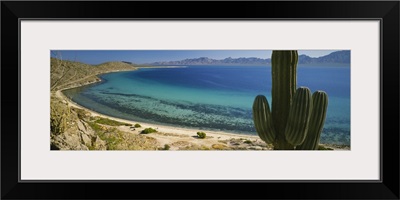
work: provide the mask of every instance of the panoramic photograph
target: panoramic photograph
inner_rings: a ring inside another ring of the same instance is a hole
[[[50,50],[50,150],[131,150],[152,151],[215,150],[258,151],[291,150],[296,151],[321,150],[336,151],[349,151],[351,138],[350,127],[350,72],[351,50],[274,50]]]

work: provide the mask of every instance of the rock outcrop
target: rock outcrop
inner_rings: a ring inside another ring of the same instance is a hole
[[[50,148],[53,150],[107,150],[106,142],[100,139],[100,138],[84,119],[91,115],[86,115],[85,111],[79,109],[73,108],[68,116],[66,116],[66,125],[65,130],[59,133],[51,132],[50,138],[51,142]],[[68,104],[54,97],[52,99],[51,106],[55,107],[56,106],[60,107],[63,106],[68,107]]]

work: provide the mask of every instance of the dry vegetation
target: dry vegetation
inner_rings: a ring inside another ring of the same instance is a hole
[[[57,91],[73,87],[76,87],[100,81],[97,75],[110,72],[119,71],[135,70],[136,66],[122,62],[109,62],[98,65],[90,65],[78,62],[64,60],[55,58],[51,58],[50,62],[51,66],[50,81],[51,98],[50,105],[51,111],[50,115],[51,143],[51,149],[68,150],[100,150],[124,148],[133,149],[147,149],[145,142],[143,146],[140,139],[125,137],[124,133],[113,129],[106,133],[95,129],[90,125],[97,127],[105,123],[111,123],[106,119],[97,119],[97,121],[90,120],[90,113],[83,110],[71,107],[67,102],[57,95]],[[124,143],[116,141],[122,141],[122,139],[115,139],[123,137],[130,141],[138,141],[136,146],[125,145],[124,147],[120,147]],[[110,125],[120,125],[118,123]]]
[[[51,87],[51,91],[54,91],[70,87],[74,87],[91,83],[96,82],[100,80],[96,75],[109,72],[118,71],[134,70],[136,67],[130,64],[122,62],[109,62],[98,65],[90,65],[78,62],[71,61],[67,61],[55,58],[51,58]]]
[[[56,132],[52,131],[51,138],[51,148],[55,150],[156,150],[157,146],[159,146],[156,139],[139,134],[133,134],[130,132],[123,131],[118,127],[123,126],[129,126],[129,125],[104,118],[91,116],[91,114],[85,110],[73,107],[70,108],[67,103],[53,98],[51,105],[53,109],[64,110],[68,108],[69,114],[62,117],[65,123],[62,123],[62,131]]]

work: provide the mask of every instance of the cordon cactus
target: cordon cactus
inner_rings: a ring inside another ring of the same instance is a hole
[[[274,149],[279,150],[314,150],[318,149],[319,142],[326,116],[328,101],[328,95],[323,91],[316,91],[312,96],[308,87],[300,87],[296,89],[297,81],[297,71],[298,55],[297,51],[280,50],[272,52],[272,104],[270,109],[268,101],[266,97],[262,95],[257,96],[253,104],[253,118],[256,130],[260,138],[267,143],[274,145]]]

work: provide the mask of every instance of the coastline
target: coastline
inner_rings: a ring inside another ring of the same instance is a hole
[[[71,86],[60,89],[54,92],[56,97],[67,102],[70,106],[87,111],[91,116],[96,117],[108,118],[109,119],[124,123],[133,124],[139,123],[144,128],[137,128],[137,130],[133,131],[127,126],[120,126],[118,129],[125,132],[135,134],[140,134],[140,131],[146,128],[155,128],[159,133],[146,134],[150,137],[152,137],[158,141],[162,145],[167,145],[182,142],[188,142],[200,146],[214,147],[214,145],[220,145],[224,148],[229,141],[243,141],[251,141],[251,145],[242,145],[241,147],[251,150],[271,150],[272,146],[266,144],[260,139],[258,135],[250,135],[240,134],[223,131],[205,130],[183,127],[175,127],[172,125],[163,125],[151,123],[134,121],[110,116],[93,111],[73,101],[64,95],[62,91],[69,89],[80,87],[101,82],[102,80],[97,75],[117,72],[137,70],[143,68],[176,68],[177,66],[159,66],[155,67],[136,67],[136,69],[130,70],[126,70],[110,71],[94,75],[97,78],[91,82],[86,82],[76,85],[66,84]],[[321,144],[327,147],[337,150],[350,150],[350,147],[342,147],[339,145]],[[196,133],[200,131],[207,133],[207,139],[198,139]],[[178,146],[170,145],[172,146],[171,150],[179,150]]]
[[[63,101],[67,102],[69,107],[73,107],[84,110],[89,113],[93,117],[98,117],[105,118],[123,123],[131,124],[133,125],[139,123],[143,128],[136,128],[133,132],[130,126],[120,126],[116,128],[126,133],[136,134],[140,135],[140,131],[146,128],[153,128],[157,130],[157,133],[146,134],[146,136],[156,139],[161,146],[167,145],[171,146],[171,150],[178,150],[182,144],[190,144],[190,146],[195,146],[199,148],[224,150],[224,149],[228,150],[230,142],[237,146],[237,148],[252,150],[271,150],[273,146],[265,144],[257,135],[247,135],[223,131],[205,130],[183,127],[175,127],[172,125],[164,125],[152,123],[129,120],[105,115],[89,109],[69,99],[62,91],[85,86],[101,82],[102,80],[98,75],[117,72],[121,72],[122,70],[117,71],[111,71],[94,75],[96,78],[91,81],[85,81],[78,84],[67,84],[67,87],[54,91],[55,97]],[[197,132],[205,132],[207,136],[204,140],[197,137]],[[176,68],[182,66],[159,66],[154,68]],[[152,68],[154,67],[138,67],[132,71],[144,68]],[[251,141],[251,144],[243,143]]]
[[[211,141],[209,142],[217,142],[216,139],[219,140],[241,139],[258,141],[261,142],[261,140],[258,136],[254,135],[248,135],[233,133],[222,131],[215,131],[209,130],[206,131],[192,128],[176,127],[165,125],[156,124],[143,122],[140,122],[114,117],[99,113],[82,106],[71,100],[62,93],[62,90],[56,91],[56,96],[67,102],[71,106],[77,108],[82,109],[90,113],[91,116],[96,117],[108,118],[109,119],[124,123],[133,124],[139,123],[144,128],[152,128],[156,129],[159,133],[174,134],[170,136],[171,141],[164,141],[164,143],[173,142],[174,140],[173,135],[178,138],[182,136],[185,137],[192,138],[192,142],[199,143],[199,141],[207,141],[205,140],[201,140],[197,139],[196,133],[200,131],[205,132]],[[130,131],[128,127],[120,126],[122,127],[118,127],[124,131]],[[153,136],[150,133],[149,136]],[[160,139],[159,137],[155,139]]]

